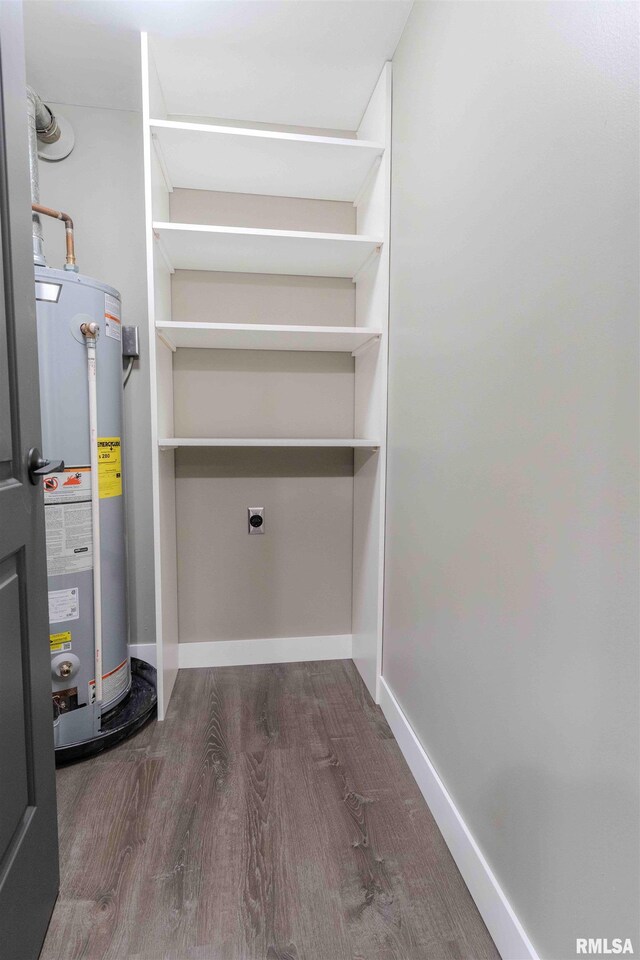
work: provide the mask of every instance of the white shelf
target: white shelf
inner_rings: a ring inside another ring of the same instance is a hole
[[[346,201],[355,201],[374,164],[385,150],[381,144],[360,140],[291,134],[262,130],[151,119],[150,123],[153,141],[169,187]]]
[[[153,229],[167,264],[172,271],[178,269],[290,275],[344,277],[353,279],[381,245],[381,239],[351,234],[332,234],[162,222],[153,222]]]
[[[361,327],[314,326],[220,323],[194,323],[168,321],[156,323],[156,331],[174,352],[177,348],[192,348],[339,352],[358,352],[381,338],[381,330]]]
[[[158,440],[158,446],[162,449],[174,449],[180,447],[278,447],[300,448],[367,448],[378,449],[380,445],[380,440],[345,438],[328,439],[257,438],[164,438]]]

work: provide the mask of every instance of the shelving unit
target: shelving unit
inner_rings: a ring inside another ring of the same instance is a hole
[[[178,348],[211,349],[346,352],[356,355],[379,341],[383,330],[361,327],[311,326],[259,324],[209,323],[193,323],[166,321],[156,323],[156,332],[173,352]]]
[[[218,125],[151,119],[152,140],[169,188],[188,188],[214,191],[252,193],[264,195],[350,201],[355,201],[372,169],[384,152],[383,144],[361,140],[304,135]]]
[[[381,246],[383,240],[367,236],[315,233],[310,232],[256,229],[211,225],[153,222],[153,229],[171,273],[177,269],[208,271],[354,278]]]
[[[164,450],[175,449],[181,447],[246,447],[267,448],[271,447],[290,448],[361,448],[376,451],[380,448],[380,440],[356,438],[317,438],[311,439],[281,438],[162,438],[158,440],[159,447]]]
[[[256,662],[351,656],[376,700],[381,675],[389,252],[391,64],[385,65],[354,137],[180,120],[167,115],[162,85],[176,82],[142,34],[142,85],[151,371],[152,456],[159,717],[164,717],[179,666],[230,664],[255,649]],[[246,508],[259,502],[267,510],[266,536],[247,537]],[[246,226],[256,209],[266,224],[279,203],[289,230]],[[325,205],[312,208],[334,232],[308,231],[311,202]],[[224,210],[224,223],[176,222],[201,218],[203,210]],[[232,222],[242,196],[243,226]],[[260,323],[264,295],[270,306]],[[224,411],[232,394],[234,410]]]

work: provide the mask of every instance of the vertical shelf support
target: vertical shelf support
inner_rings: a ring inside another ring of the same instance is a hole
[[[147,33],[141,33],[141,46],[146,246],[151,407],[151,477],[155,565],[154,579],[155,593],[158,720],[164,719],[178,669],[177,583],[175,521],[175,481],[172,455],[159,453],[158,441],[159,435],[173,435],[172,395],[173,391],[171,362],[167,365],[164,354],[170,358],[173,354],[156,337],[155,322],[170,315],[170,275],[172,268],[153,232],[154,217],[169,215],[168,186],[160,158],[153,147],[149,122],[151,115],[164,117],[167,113]]]
[[[382,331],[376,350],[365,347],[355,351],[355,432],[361,436],[378,436],[382,438],[378,457],[367,456],[363,451],[354,451],[354,481],[353,602],[352,609],[353,659],[373,698],[379,703],[382,669],[384,566],[384,512],[386,468],[387,381],[389,280],[391,101],[391,63],[386,63],[358,128],[358,138],[377,140],[385,145],[384,155],[373,166],[356,199],[358,232],[383,237],[383,243],[360,269],[356,277],[356,326],[375,326]]]

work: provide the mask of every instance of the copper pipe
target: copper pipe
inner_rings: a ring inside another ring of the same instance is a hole
[[[66,213],[49,208],[37,203],[32,203],[32,211],[38,214],[43,215],[65,222],[66,250],[66,256],[65,263],[66,267],[75,270],[77,269],[76,262],[74,240],[74,228],[72,218]]]

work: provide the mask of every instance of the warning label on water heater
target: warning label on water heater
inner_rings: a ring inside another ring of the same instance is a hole
[[[50,634],[50,649],[51,653],[64,651],[64,652],[72,650],[72,636],[71,631],[65,631],[60,633]]]
[[[90,501],[79,503],[63,503],[58,506],[49,505],[45,511],[47,571],[49,577],[91,570],[93,566],[92,543],[92,519]]]
[[[97,439],[98,453],[98,467],[99,493],[100,499],[108,498],[122,495],[121,448],[121,441],[119,437],[103,437]]]
[[[92,542],[91,493],[91,472],[89,466],[70,467],[62,472],[51,474],[43,478],[45,509],[47,572],[49,577],[77,573],[93,569]]]
[[[121,305],[118,299],[108,294],[105,294],[105,310],[104,314],[105,320],[105,328],[106,336],[121,342]]]
[[[43,479],[44,498],[45,506],[67,502],[82,502],[91,500],[91,472],[89,466],[68,467],[62,472],[48,474]]]
[[[103,701],[109,702],[126,690],[129,683],[129,659],[127,658],[114,669],[103,676]],[[88,684],[88,689],[89,703],[95,703],[95,679],[91,679]]]

